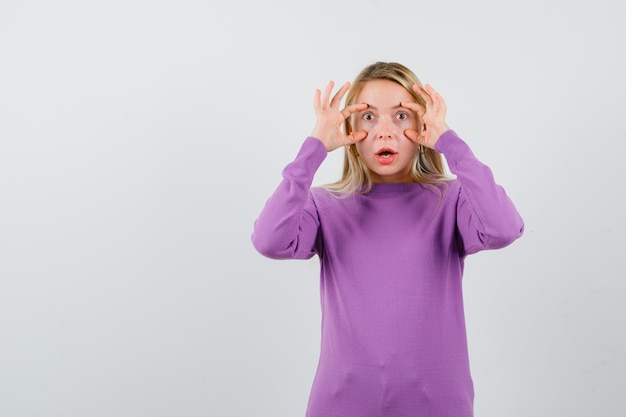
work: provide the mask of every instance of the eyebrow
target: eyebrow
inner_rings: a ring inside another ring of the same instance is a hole
[[[364,102],[361,104],[366,104],[368,105],[368,109],[371,109],[378,110],[378,108],[368,103]],[[398,105],[391,107],[391,109],[403,108],[402,104],[400,102]]]

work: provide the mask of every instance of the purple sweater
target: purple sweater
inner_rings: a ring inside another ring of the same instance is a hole
[[[457,178],[435,188],[415,183],[375,184],[370,193],[338,198],[321,188],[310,188],[315,174],[327,154],[322,142],[314,138],[307,138],[294,161],[283,170],[283,180],[268,201],[254,225],[252,243],[261,254],[274,259],[306,259],[318,254],[321,264],[322,341],[318,368],[309,399],[306,417],[469,417],[473,415],[473,386],[469,365],[462,293],[462,276],[465,256],[480,250],[502,248],[523,234],[523,221],[503,189],[495,183],[490,169],[475,158],[470,149],[453,131],[447,131],[436,142],[436,150],[444,154],[449,167]]]

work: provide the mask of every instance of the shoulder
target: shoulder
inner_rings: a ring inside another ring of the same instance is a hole
[[[337,205],[342,203],[346,197],[334,194],[327,189],[323,187],[319,186],[320,187],[312,187],[310,190],[310,195],[317,208],[319,212],[327,210]]]
[[[458,200],[459,195],[461,187],[461,184],[459,180],[455,178],[451,178],[445,181],[432,184],[434,186],[440,191],[443,199],[454,202]]]

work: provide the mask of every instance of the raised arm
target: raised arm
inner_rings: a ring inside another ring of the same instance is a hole
[[[326,157],[327,153],[322,143],[317,138],[309,137],[304,142],[295,160],[288,165],[283,171],[283,179],[265,205],[254,225],[252,236],[252,242],[257,251],[265,256],[276,259],[306,259],[312,257],[316,252],[319,224],[316,208],[309,191],[316,171]]]
[[[414,90],[424,99],[425,105],[411,102],[402,103],[403,106],[417,112],[421,122],[418,130],[406,130],[405,135],[415,142],[443,153],[450,169],[460,183],[457,207],[457,225],[461,246],[461,253],[465,255],[485,249],[494,249],[503,247],[511,243],[522,235],[524,228],[523,220],[502,187],[496,184],[492,171],[475,157],[467,144],[459,138],[455,132],[448,127],[445,119],[447,108],[443,98],[428,84],[424,87],[414,85]]]
[[[351,85],[346,83],[331,97],[334,84],[331,80],[323,92],[316,89],[314,103],[316,122],[312,134],[304,142],[295,160],[283,170],[283,180],[267,202],[254,226],[252,237],[252,242],[257,251],[268,257],[278,259],[305,259],[311,257],[320,250],[322,243],[319,236],[319,221],[316,208],[310,190],[315,173],[329,152],[340,147],[363,140],[368,134],[364,132],[356,132],[346,135],[340,130],[344,120],[356,111],[366,108],[366,104],[353,105],[340,109],[341,100]]]
[[[448,130],[437,141],[436,150],[443,153],[450,169],[456,176],[459,183],[457,202],[457,227],[462,246],[462,254],[466,255],[486,249],[496,249],[509,245],[523,234],[524,226],[523,220],[503,188],[496,183],[491,170],[474,156],[469,147],[453,130]]]

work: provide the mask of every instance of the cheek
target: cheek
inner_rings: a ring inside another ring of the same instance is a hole
[[[359,118],[355,120],[354,120],[352,124],[354,131],[362,131],[360,130],[368,131],[372,129],[373,123],[374,122],[371,122],[365,121]]]
[[[367,139],[360,141],[355,144],[357,150],[359,154],[362,158],[367,159],[366,156],[371,155],[375,152],[373,141],[369,140],[369,138],[365,138]]]
[[[398,123],[399,129],[400,127],[403,131],[407,129],[417,130],[418,125],[418,121],[414,118],[410,118],[412,119],[403,120]]]
[[[407,138],[406,141],[403,141],[402,146],[403,155],[407,157],[407,159],[412,159],[415,154],[419,151],[419,145],[411,141]]]

